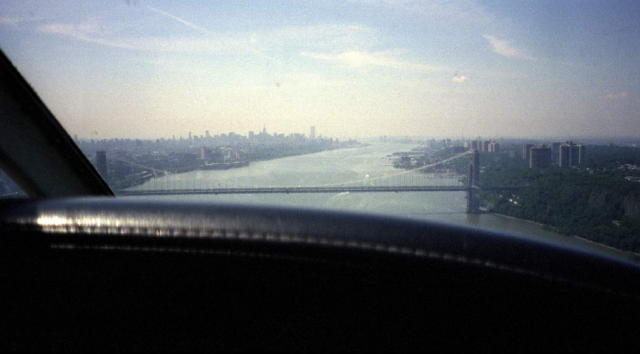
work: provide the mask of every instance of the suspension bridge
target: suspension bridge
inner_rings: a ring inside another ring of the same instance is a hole
[[[479,202],[476,194],[482,190],[506,190],[520,188],[503,186],[479,187],[479,154],[477,150],[470,150],[436,162],[415,168],[378,176],[362,178],[344,182],[307,186],[275,186],[253,187],[223,186],[201,186],[192,181],[192,186],[188,182],[177,188],[175,185],[169,186],[164,186],[160,183],[154,185],[161,188],[145,189],[140,188],[117,190],[116,194],[126,196],[179,195],[212,194],[216,195],[229,194],[282,194],[305,193],[361,193],[384,192],[467,192],[467,213],[479,213]],[[466,184],[450,185],[435,185],[432,181],[434,174],[419,173],[448,163],[460,158],[469,158],[469,166]],[[145,167],[137,163],[121,160],[121,162],[130,163],[151,172],[155,177],[170,175],[168,171]]]

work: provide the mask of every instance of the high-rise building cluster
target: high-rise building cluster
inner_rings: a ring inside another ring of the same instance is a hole
[[[554,165],[561,167],[575,167],[583,165],[585,161],[585,147],[581,144],[576,144],[571,141],[563,143],[556,142],[551,144],[551,146],[545,145],[523,144],[522,158],[527,161],[530,168],[545,168]]]
[[[236,143],[245,138],[240,134],[233,132],[226,133],[216,135],[209,130],[204,130],[203,134],[199,135],[191,131],[188,131],[187,136],[178,136],[174,135],[168,140],[181,142],[185,141],[192,144],[197,144],[210,141],[222,139],[227,140],[235,140]],[[268,133],[265,125],[261,130],[256,131],[250,130],[246,136],[250,141],[259,140],[263,140],[271,138],[279,138],[292,137],[296,139],[310,139],[314,140],[319,139],[324,139],[320,136],[318,136],[316,126],[310,126],[308,138],[304,134],[298,133],[285,134],[283,133]],[[167,139],[157,139],[163,141]],[[230,141],[229,143],[234,143]]]
[[[582,165],[585,161],[585,147],[581,144],[575,144],[569,141],[560,146],[559,151],[559,156],[558,165],[561,167],[567,167],[578,166]]]
[[[533,144],[524,144],[523,147],[522,158],[526,161],[530,161],[530,149],[536,146]]]
[[[474,150],[476,150],[482,152],[496,152],[494,153],[500,152],[500,144],[497,142],[493,140],[486,140],[479,139],[471,141],[468,147]]]

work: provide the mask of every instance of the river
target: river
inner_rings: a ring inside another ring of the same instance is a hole
[[[407,184],[452,185],[459,184],[459,177],[400,171],[393,167],[389,155],[393,153],[412,149],[415,145],[397,144],[376,144],[360,147],[342,149],[256,162],[252,162],[249,166],[225,170],[200,170],[154,178],[141,185],[131,188],[132,190],[234,187],[272,187],[354,185],[376,185]],[[343,210],[390,215],[409,218],[436,221],[513,234],[577,245],[599,251],[621,255],[618,251],[579,239],[558,234],[545,228],[541,225],[523,220],[488,213],[482,214],[466,214],[466,192],[409,192],[393,193],[379,192],[375,193],[279,194],[198,195],[163,196],[142,197],[156,199],[214,201],[249,204],[263,204],[322,209]]]

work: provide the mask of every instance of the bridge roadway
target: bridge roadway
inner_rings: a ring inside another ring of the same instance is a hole
[[[116,191],[116,195],[127,196],[164,195],[183,195],[206,194],[279,194],[302,193],[339,193],[348,192],[359,193],[382,192],[451,192],[460,191],[467,192],[471,189],[482,190],[500,190],[517,189],[522,187],[494,187],[444,186],[339,186],[317,187],[309,187],[240,187],[218,188],[186,189],[170,189],[162,190],[158,189],[150,190],[122,190]]]

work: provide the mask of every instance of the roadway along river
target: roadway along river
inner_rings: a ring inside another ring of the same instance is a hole
[[[351,185],[390,185],[405,184],[454,185],[460,183],[456,176],[437,176],[414,172],[397,176],[404,171],[393,168],[388,156],[394,152],[407,151],[416,146],[405,144],[374,144],[369,146],[336,150],[251,163],[246,167],[224,170],[195,171],[155,178],[131,190],[158,189],[176,189],[238,187],[256,187],[329,186],[347,183]],[[554,233],[534,223],[492,214],[469,215],[465,213],[466,192],[414,192],[394,193],[380,192],[375,193],[299,194],[208,195],[196,195],[129,197],[138,198],[193,200],[257,204],[272,204],[297,207],[345,210],[370,213],[389,214],[404,217],[431,220],[536,237],[543,239],[552,239],[571,244],[577,243],[590,248],[607,252],[614,252],[597,245]],[[395,175],[387,178],[382,176]]]

